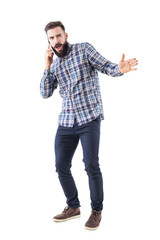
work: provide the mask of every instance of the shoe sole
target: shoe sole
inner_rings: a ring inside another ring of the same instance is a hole
[[[90,228],[85,226],[85,229],[88,230],[95,230],[99,228],[99,226],[98,226],[94,228]]]
[[[67,221],[73,219],[79,218],[80,216],[81,215],[78,215],[64,219],[57,219],[53,218],[53,221],[56,222],[62,222]]]

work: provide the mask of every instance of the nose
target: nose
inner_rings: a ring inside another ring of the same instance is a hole
[[[58,38],[59,37],[55,37],[55,43],[54,41],[55,45],[58,43],[59,43]]]

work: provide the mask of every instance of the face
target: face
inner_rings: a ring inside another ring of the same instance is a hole
[[[61,27],[57,27],[53,29],[49,29],[47,32],[47,36],[50,43],[54,51],[57,55],[58,56],[60,57],[64,55],[64,53],[63,55],[65,49],[66,49],[67,40],[68,36],[68,34],[63,31]]]

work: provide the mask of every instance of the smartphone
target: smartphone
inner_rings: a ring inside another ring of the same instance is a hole
[[[53,53],[54,53],[53,48],[50,43],[48,39],[48,42],[49,46]]]

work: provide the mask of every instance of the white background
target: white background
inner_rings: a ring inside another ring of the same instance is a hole
[[[0,213],[1,239],[24,239],[44,239],[72,239],[81,238],[117,240],[116,239],[131,240],[149,239],[160,240],[160,232],[160,145],[160,88],[159,63],[160,50],[159,19],[158,0],[146,1],[137,0],[133,1],[123,0],[115,0],[109,1],[103,0],[95,1],[87,0],[75,1],[71,0],[51,1],[35,1],[5,0],[0,7],[0,29],[1,33],[0,56],[1,60],[0,83],[0,106],[1,113],[0,136],[1,140],[0,161]],[[69,43],[75,43],[85,41],[90,42],[103,56],[116,63],[120,61],[122,54],[126,53],[126,59],[136,57],[139,61],[138,70],[117,78],[112,78],[99,73],[101,90],[104,108],[105,120],[101,122],[100,163],[103,174],[105,195],[103,217],[100,228],[96,231],[91,232],[84,229],[84,225],[90,214],[90,203],[87,177],[82,160],[82,151],[80,142],[74,157],[72,170],[77,186],[81,203],[81,218],[56,225],[51,218],[62,211],[66,204],[64,196],[55,171],[54,160],[54,140],[58,124],[58,116],[60,112],[62,100],[57,89],[51,98],[42,99],[38,90],[44,67],[44,54],[47,44],[44,28],[47,23],[56,20],[61,20],[64,24],[69,35]]]

